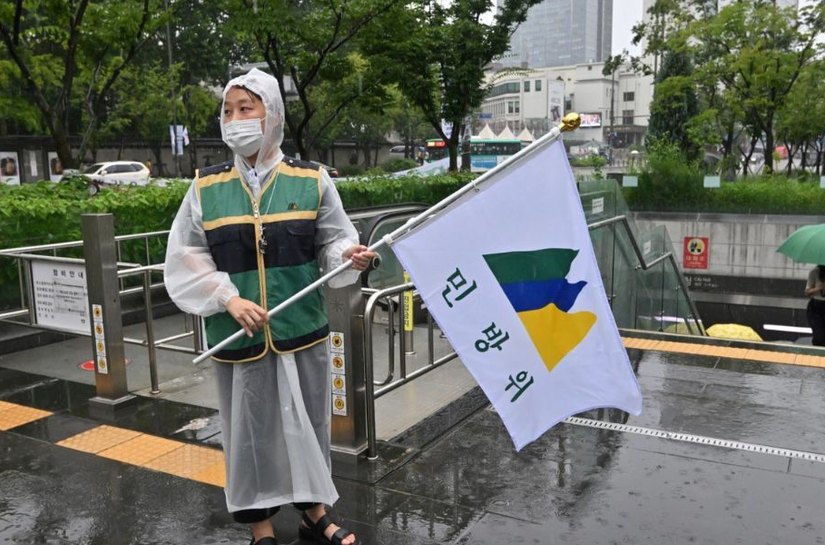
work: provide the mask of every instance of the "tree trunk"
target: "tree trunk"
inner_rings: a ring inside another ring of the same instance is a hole
[[[368,169],[371,167],[370,146],[368,142],[365,142],[362,147],[365,168]]]
[[[768,174],[773,174],[773,162],[774,140],[774,136],[771,130],[767,130],[765,133],[765,160],[763,173]]]
[[[162,162],[162,144],[153,144],[150,148],[155,157],[157,167],[156,167],[158,175],[162,177],[166,177],[164,166]]]
[[[62,129],[58,129],[52,132],[52,137],[55,144],[57,154],[60,161],[64,168],[78,168],[79,164],[75,160],[71,152],[71,148],[66,134]]]
[[[194,172],[198,167],[198,153],[196,141],[196,138],[192,137],[190,139],[190,161],[192,172],[191,174],[194,174]]]

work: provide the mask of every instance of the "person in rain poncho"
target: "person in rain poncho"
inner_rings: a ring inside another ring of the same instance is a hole
[[[330,392],[327,318],[321,290],[314,291],[269,320],[266,312],[319,277],[319,268],[330,270],[349,259],[354,266],[328,282],[334,288],[353,283],[375,255],[358,242],[357,233],[344,212],[338,193],[324,170],[284,156],[280,148],[283,137],[283,104],[275,78],[257,69],[229,81],[223,93],[221,127],[223,140],[234,153],[234,161],[200,170],[177,214],[170,233],[165,264],[165,284],[172,300],[184,311],[205,317],[207,341],[212,347],[242,327],[247,334],[214,356],[226,470],[226,503],[236,522],[251,524],[252,545],[276,545],[271,519],[281,505],[290,503],[303,512],[299,530],[301,538],[326,543],[352,545],[359,542],[355,535],[332,522],[325,509],[339,498],[330,473]]]

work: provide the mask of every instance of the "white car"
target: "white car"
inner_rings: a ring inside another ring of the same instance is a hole
[[[96,190],[103,186],[126,185],[148,185],[150,173],[148,168],[144,164],[134,161],[112,161],[106,162],[96,163],[84,169],[81,173],[91,181],[93,186],[96,186],[94,191],[90,185],[90,191],[96,192]]]

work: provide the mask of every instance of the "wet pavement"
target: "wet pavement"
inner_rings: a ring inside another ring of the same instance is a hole
[[[334,511],[367,544],[678,544],[825,544],[822,492],[825,487],[825,458],[805,459],[805,453],[825,454],[825,370],[729,358],[629,349],[645,397],[643,414],[632,418],[618,411],[595,411],[579,416],[616,423],[616,430],[562,423],[517,454],[500,421],[476,390],[392,440],[380,442],[377,462],[334,455],[333,473],[341,498]],[[248,543],[248,532],[225,513],[221,488],[184,476],[56,444],[104,425],[90,416],[88,407],[93,385],[0,367],[0,417],[19,406],[43,409],[52,414],[0,431],[0,543],[133,544]],[[206,449],[219,450],[220,433],[213,408],[142,396],[107,425]],[[297,543],[298,513],[286,507],[274,520],[281,544]],[[650,436],[638,430],[707,437],[716,441],[706,445],[680,439],[681,435]],[[747,450],[740,443],[795,451]]]

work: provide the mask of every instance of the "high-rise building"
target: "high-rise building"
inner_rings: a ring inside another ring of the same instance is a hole
[[[505,66],[528,66],[532,68],[560,66],[567,66],[582,63],[602,62],[610,56],[612,36],[612,12],[613,0],[545,0],[529,9],[526,21],[519,26],[511,38],[510,49],[499,61]]]

